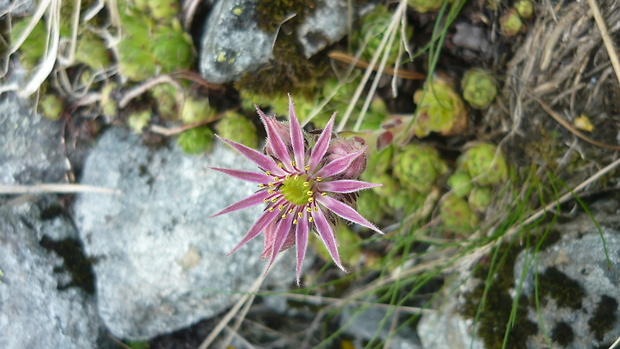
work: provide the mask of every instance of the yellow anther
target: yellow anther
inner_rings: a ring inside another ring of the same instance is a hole
[[[270,171],[266,171],[266,173],[265,171],[266,175],[270,176],[271,175]]]
[[[314,179],[318,182],[320,182],[322,179],[322,177],[317,177]]]
[[[274,212],[274,208],[272,207],[271,206],[268,210],[270,211],[268,212]]]
[[[302,218],[303,215],[302,212],[298,212],[298,217],[301,218]]]
[[[277,197],[275,197],[271,199],[271,202],[276,202],[277,201]]]
[[[263,184],[258,184],[258,187],[261,188],[265,187],[265,185]]]
[[[315,213],[316,212],[318,212],[318,208],[316,205],[314,208]]]
[[[298,223],[297,219],[294,219],[293,222],[293,224],[297,224]]]
[[[291,161],[291,164],[294,168],[296,166],[296,162],[295,161]]]
[[[277,182],[281,179],[279,177],[275,176],[274,178],[274,182]]]
[[[309,196],[313,195],[313,192],[311,191],[307,191],[306,195],[307,194]]]
[[[313,218],[311,217],[309,217],[308,220],[309,222],[313,222]]]
[[[321,193],[322,196],[327,196],[327,193]]]
[[[307,212],[312,212],[312,209],[309,207],[306,208]]]
[[[310,166],[307,165],[303,168],[307,171],[309,171],[310,170]]]
[[[278,208],[281,212],[282,211],[284,207],[282,204],[278,206]]]
[[[268,192],[269,194],[273,194],[276,192],[272,189],[269,189]]]
[[[309,182],[303,182],[303,186],[305,187],[309,186]]]
[[[288,214],[292,214],[293,213],[293,209],[288,209],[290,210],[286,213]]]
[[[264,198],[263,201],[265,203],[267,203],[269,200],[270,199]]]
[[[308,198],[308,202],[311,203],[314,201],[314,198]]]
[[[299,179],[299,175],[295,175],[293,178],[295,179],[293,180],[298,180]]]
[[[284,214],[280,217],[283,219],[287,218],[286,217],[286,214]]]
[[[278,163],[278,167],[281,168],[285,167],[284,166],[283,163]]]
[[[285,177],[285,179],[290,179],[290,175],[287,174]]]
[[[274,187],[274,183],[270,183],[272,182],[268,183],[269,188],[270,187]]]

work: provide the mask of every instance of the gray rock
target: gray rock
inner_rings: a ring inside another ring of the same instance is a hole
[[[75,205],[76,221],[88,255],[99,260],[94,267],[97,281],[98,308],[102,318],[113,334],[119,337],[140,340],[185,327],[201,319],[213,316],[230,306],[258,278],[262,277],[266,263],[259,258],[262,248],[261,236],[231,255],[226,256],[242,238],[261,212],[261,206],[213,218],[206,218],[227,206],[246,197],[257,189],[255,184],[242,181],[211,170],[208,166],[256,171],[256,165],[218,143],[210,156],[193,156],[184,154],[177,147],[150,149],[142,145],[139,136],[130,134],[123,130],[113,128],[102,136],[85,163],[82,183],[122,190],[121,195],[80,194]],[[289,251],[283,260],[268,273],[267,284],[277,280],[291,285],[295,280],[294,254]]]
[[[620,291],[618,284],[620,277],[620,217],[617,202],[606,202],[590,208],[593,212],[597,212],[596,218],[601,227],[610,260],[609,268],[606,261],[602,238],[591,218],[583,213],[569,223],[552,227],[562,234],[561,240],[537,255],[537,270],[533,258],[532,251],[523,251],[518,258],[514,268],[515,285],[519,282],[525,262],[529,265],[528,272],[523,282],[522,290],[530,299],[534,299],[535,274],[538,274],[538,286],[545,282],[544,277],[558,276],[572,281],[563,282],[560,286],[562,290],[549,290],[550,295],[542,297],[546,290],[538,289],[541,309],[529,308],[528,319],[538,324],[539,334],[528,339],[528,348],[545,348],[557,325],[563,323],[569,325],[574,336],[574,341],[563,348],[591,348],[603,345],[607,347],[620,336],[620,324],[619,318]],[[611,322],[606,320],[609,329],[596,336],[590,323],[595,317],[600,306],[609,311],[609,315],[617,319]],[[564,305],[555,298],[558,294],[568,296],[573,306]],[[571,290],[572,285],[582,289],[583,296],[581,300],[575,300],[576,293]],[[541,318],[547,333],[542,333]],[[555,285],[560,282],[554,279]]]
[[[6,15],[4,14],[9,13],[15,16],[21,15],[25,15],[27,13],[31,13],[34,8],[34,0],[0,0],[0,16]]]
[[[395,315],[394,313],[388,314],[387,310],[374,307],[369,307],[365,309],[360,307],[345,307],[340,320],[340,327],[344,328],[344,332],[354,337],[359,343],[356,347],[363,347],[363,341],[378,340],[385,342],[389,341],[389,349],[417,349],[422,348],[419,339],[414,332],[407,327],[401,329],[397,332],[391,332],[390,327]]]
[[[19,99],[13,94],[8,94],[3,97],[0,102],[0,158],[0,183],[5,185],[16,184],[31,184],[45,182],[64,182],[64,176],[68,168],[65,161],[65,157],[61,142],[60,123],[48,120],[36,113],[30,107],[26,106],[26,102]]]
[[[213,7],[206,22],[200,49],[199,66],[202,76],[211,83],[225,83],[235,81],[246,72],[250,73],[255,71],[268,62],[271,57],[272,49],[275,38],[275,33],[267,33],[258,28],[258,25],[254,19],[256,6],[256,0],[230,0],[224,1],[220,0]]]
[[[61,291],[56,288],[68,282],[67,275],[58,275],[54,270],[63,266],[63,259],[41,247],[40,242],[44,235],[66,238],[75,236],[76,232],[68,220],[60,218],[42,220],[45,211],[27,197],[4,204],[0,209],[0,331],[0,348],[99,348],[97,341],[103,327],[98,315],[92,298],[81,289],[70,287]]]
[[[348,6],[346,1],[336,0],[321,0],[313,13],[302,22],[297,29],[297,37],[302,46],[305,57],[309,58],[330,45],[342,39],[347,33]]]

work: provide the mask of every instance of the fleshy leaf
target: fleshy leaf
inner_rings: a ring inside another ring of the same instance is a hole
[[[384,233],[363,217],[356,211],[351,207],[339,201],[328,196],[317,196],[317,201],[318,201],[329,210],[333,211],[335,213],[339,216],[350,221],[366,227],[371,229],[375,231],[380,234],[384,234]]]
[[[347,169],[351,164],[355,160],[364,153],[364,149],[362,151],[351,154],[337,159],[329,163],[322,168],[317,172],[316,172],[315,176],[327,178],[340,173]]]

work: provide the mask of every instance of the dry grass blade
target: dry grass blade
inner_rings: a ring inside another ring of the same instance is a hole
[[[362,69],[366,69],[371,65],[367,62],[362,60],[357,59],[351,55],[341,52],[336,51],[328,52],[328,57],[345,63],[352,64]],[[426,78],[425,74],[414,72],[401,70],[395,71],[397,70],[387,67],[383,70],[385,74],[394,76],[405,79],[414,80],[422,80]],[[376,67],[371,68],[375,71],[379,69]]]
[[[600,32],[607,51],[613,67],[617,78],[620,83],[620,62],[618,58],[617,54],[614,48],[614,44],[608,32],[606,24],[603,18],[598,5],[595,0],[588,0],[588,3],[592,11],[595,21]]]
[[[31,186],[23,185],[0,185],[0,194],[7,194],[11,195],[20,194],[32,194],[55,193],[61,194],[82,193],[120,194],[122,193],[120,190],[86,185],[74,184],[39,184]]]

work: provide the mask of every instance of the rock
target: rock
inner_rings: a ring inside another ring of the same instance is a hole
[[[344,329],[344,332],[352,336],[360,342],[356,347],[363,347],[363,343],[372,340],[380,340],[384,342],[390,341],[389,349],[418,349],[422,348],[419,338],[412,331],[407,328],[402,329],[397,332],[391,332],[390,327],[394,317],[394,313],[388,314],[387,310],[374,307],[369,307],[365,309],[358,307],[345,307],[340,320],[340,327]]]
[[[575,348],[608,347],[620,336],[620,323],[618,319],[620,299],[620,290],[617,285],[620,278],[620,223],[618,203],[609,201],[595,204],[589,209],[596,214],[596,219],[602,230],[602,237],[592,219],[583,213],[570,222],[552,228],[561,235],[561,240],[537,254],[537,270],[532,260],[532,250],[523,251],[519,256],[515,265],[514,276],[516,284],[520,281],[524,263],[530,263],[522,287],[522,292],[532,300],[534,299],[535,274],[538,274],[538,290],[541,309],[529,308],[528,319],[538,324],[538,334],[527,339],[528,348],[541,348],[547,346],[549,337],[556,345],[566,348]],[[611,264],[607,265],[603,243],[604,238]],[[542,333],[541,318],[547,333]]]
[[[75,205],[76,220],[87,255],[99,261],[94,265],[99,313],[114,336],[135,340],[143,340],[185,327],[201,319],[216,315],[231,305],[255,280],[263,275],[266,263],[260,260],[262,237],[256,239],[232,255],[226,256],[240,241],[261,212],[261,206],[209,219],[206,218],[257,190],[255,185],[212,171],[208,166],[241,169],[255,171],[257,167],[218,142],[213,152],[207,156],[193,156],[182,153],[178,147],[150,149],[142,145],[139,137],[119,129],[112,129],[104,134],[85,162],[82,183],[122,190],[121,195],[80,194]],[[266,283],[277,281],[294,284],[294,251],[288,251],[281,262],[270,270]]]
[[[211,83],[225,83],[238,80],[245,72],[252,73],[269,61],[276,33],[267,33],[260,29],[254,18],[256,6],[256,0],[240,0],[224,1],[220,0],[212,8],[205,24],[199,59],[199,68],[203,77]]]
[[[34,8],[34,0],[0,0],[0,13],[4,15],[9,12],[14,16],[22,16],[32,12]]]
[[[57,273],[64,265],[63,259],[41,246],[43,240],[55,238],[64,239],[73,237],[77,234],[69,220],[61,217],[51,217],[49,210],[55,210],[49,199],[40,205],[34,203],[31,198],[22,198],[7,203],[0,207],[0,334],[0,348],[102,348],[102,343],[97,338],[104,338],[103,326],[97,314],[93,298],[81,289],[67,286],[70,276],[66,273]]]
[[[349,18],[347,3],[339,0],[325,0],[319,2],[316,8],[311,15],[304,19],[297,29],[297,37],[302,46],[305,57],[309,58],[330,45],[342,39],[347,33],[347,21],[343,19]]]
[[[63,182],[67,167],[61,141],[60,123],[44,119],[31,108],[26,105],[26,101],[20,100],[12,94],[7,94],[0,101],[0,157],[0,184],[8,185],[15,184],[32,184],[46,182]]]

